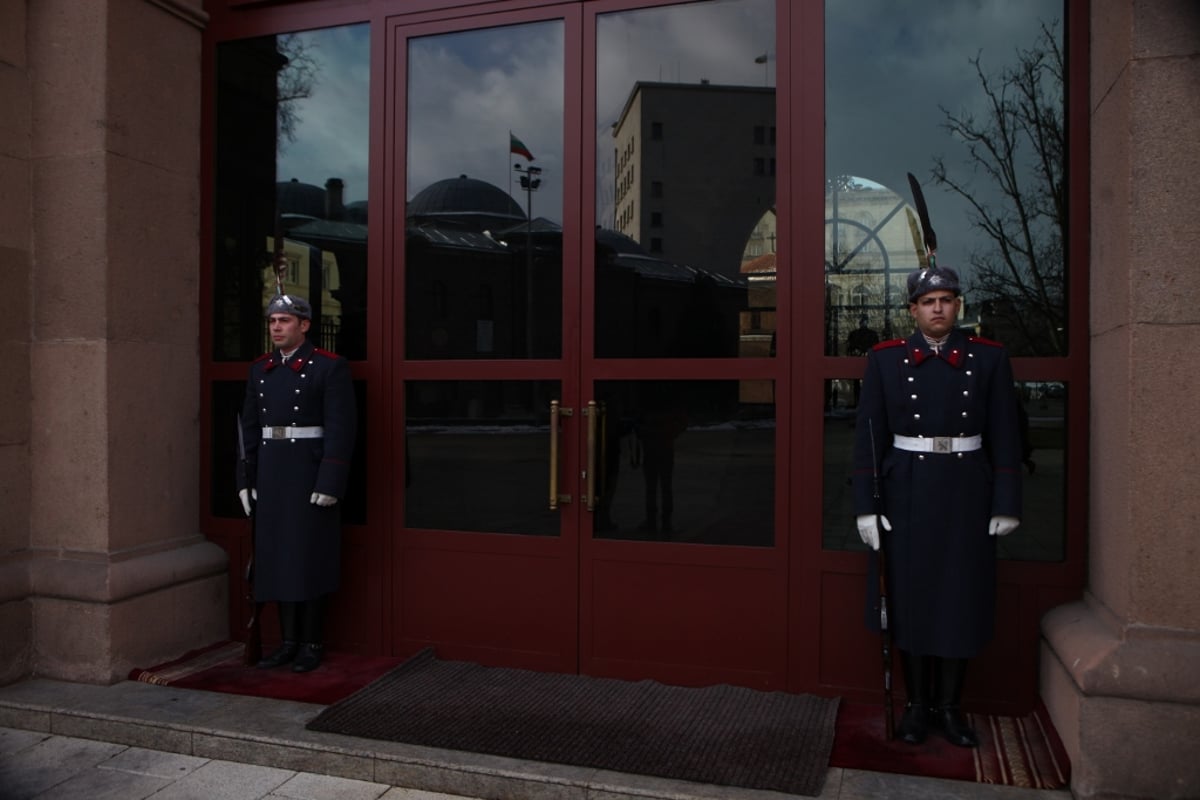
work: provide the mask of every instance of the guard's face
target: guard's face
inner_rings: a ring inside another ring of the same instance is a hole
[[[290,314],[276,313],[268,317],[269,328],[272,342],[275,347],[285,352],[293,350],[302,343],[310,326],[310,321]]]
[[[940,338],[950,332],[956,324],[962,299],[952,292],[944,290],[934,290],[923,295],[910,305],[910,311],[918,327],[924,334],[933,338]]]

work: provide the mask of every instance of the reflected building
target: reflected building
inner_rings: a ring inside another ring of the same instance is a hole
[[[362,201],[348,205],[343,202],[344,182],[339,178],[330,178],[322,188],[293,179],[276,185],[276,200],[283,236],[282,245],[276,244],[274,235],[268,237],[264,247],[273,252],[278,245],[286,262],[286,270],[282,278],[283,289],[306,297],[312,306],[315,331],[310,334],[318,346],[355,359],[364,357],[365,319],[367,232],[367,207]],[[277,289],[272,265],[267,264],[262,277],[264,309]],[[264,351],[272,348],[264,330]],[[344,312],[344,303],[349,306],[349,313]],[[351,281],[343,284],[343,275]]]
[[[844,176],[830,181],[825,198],[825,271],[826,355],[862,356],[878,341],[907,336],[913,330],[906,293],[906,276],[925,263],[920,225],[914,210],[901,196],[891,189],[864,178]]]
[[[775,88],[769,87],[733,86],[647,82],[636,82],[612,131],[615,158],[614,229],[640,243],[651,255],[737,280],[750,236],[775,203]]]

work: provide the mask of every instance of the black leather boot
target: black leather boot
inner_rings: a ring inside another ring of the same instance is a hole
[[[317,597],[302,603],[300,616],[302,623],[301,636],[301,644],[292,667],[293,672],[301,673],[312,671],[320,665],[323,655],[323,621],[324,605],[323,598]]]
[[[280,626],[282,641],[280,645],[273,653],[259,661],[255,667],[262,669],[275,668],[291,662],[296,656],[298,648],[297,638],[298,616],[297,603],[285,602],[277,603],[280,621]]]
[[[921,744],[926,738],[929,725],[929,657],[916,655],[901,651],[901,661],[908,698],[902,718],[895,732],[895,737],[909,744]]]
[[[300,673],[308,672],[316,669],[321,664],[323,653],[323,645],[315,643],[302,643],[299,648],[298,653],[292,666],[293,672]]]
[[[969,748],[977,747],[979,743],[976,731],[970,726],[961,710],[960,704],[967,664],[967,659],[951,658],[938,658],[935,670],[936,692],[935,696],[934,725],[939,728],[946,739],[957,746]]]

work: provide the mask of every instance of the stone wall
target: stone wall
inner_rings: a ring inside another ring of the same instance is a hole
[[[29,585],[26,554],[30,531],[30,344],[32,239],[30,233],[31,140],[32,136],[30,74],[26,45],[26,3],[0,3],[0,97],[5,111],[0,116],[0,216],[0,283],[4,297],[0,314],[0,358],[7,367],[7,377],[0,385],[0,508],[4,519],[0,524],[0,684],[12,681],[29,670],[32,620],[28,595]]]
[[[1200,494],[1196,490],[1196,454],[1200,452],[1200,375],[1196,354],[1200,341],[1200,233],[1196,199],[1200,194],[1200,5],[1190,0],[1095,0],[1091,5],[1090,304],[1091,332],[1088,591],[1085,601],[1051,611],[1043,624],[1042,694],[1072,758],[1072,792],[1079,798],[1122,797],[1184,798],[1200,796],[1200,572]]]
[[[199,0],[40,0],[35,3],[4,3],[0,25],[0,95],[7,109],[0,131],[0,163],[5,191],[0,197],[0,249],[8,308],[0,323],[3,352],[26,379],[5,386],[0,423],[0,476],[6,493],[0,619],[5,644],[0,681],[31,674],[97,683],[122,679],[132,666],[145,666],[227,637],[225,555],[198,532],[199,409],[198,320],[201,48],[204,17]]]

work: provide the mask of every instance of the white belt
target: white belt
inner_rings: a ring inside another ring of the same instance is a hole
[[[275,426],[262,428],[262,439],[306,439],[321,438],[325,435],[323,427],[317,426]]]
[[[915,437],[894,435],[894,448],[908,451],[934,453],[944,453],[967,452],[978,450],[982,447],[982,435],[951,437]]]

